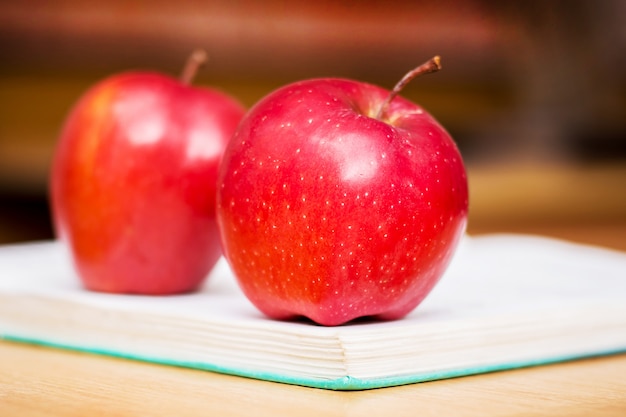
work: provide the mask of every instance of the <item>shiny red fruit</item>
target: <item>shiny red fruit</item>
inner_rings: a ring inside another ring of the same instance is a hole
[[[468,188],[465,168],[456,145],[441,125],[421,107],[397,96],[380,118],[378,112],[390,92],[372,85],[344,79],[316,79],[288,85],[272,93],[256,104],[246,116],[226,151],[220,172],[217,205],[218,220],[225,254],[246,296],[266,315],[281,320],[303,315],[322,325],[338,325],[363,316],[394,320],[405,316],[423,300],[443,274],[465,229],[468,209]]]
[[[88,91],[73,108],[62,131],[56,152],[51,178],[51,195],[54,223],[59,236],[68,246],[80,277],[87,288],[99,291],[122,293],[167,294],[191,291],[198,287],[221,254],[214,209],[218,167],[225,147],[244,113],[243,107],[233,99],[220,92],[204,88],[194,88],[167,76],[155,73],[138,72],[117,75],[100,82]]]

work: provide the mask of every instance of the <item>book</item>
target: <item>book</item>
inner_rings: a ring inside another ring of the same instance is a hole
[[[537,236],[503,235],[465,236],[443,278],[420,306],[404,319],[386,322],[361,320],[337,327],[322,327],[305,320],[277,321],[263,316],[245,298],[223,258],[215,267],[202,290],[191,294],[166,296],[117,295],[85,291],[74,271],[64,245],[54,240],[0,246],[0,338],[16,341],[273,381],[334,390],[357,390],[386,387],[626,352],[626,253]]]

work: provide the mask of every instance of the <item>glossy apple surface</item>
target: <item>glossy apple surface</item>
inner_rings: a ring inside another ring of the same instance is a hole
[[[468,193],[466,173],[458,148],[443,127],[421,107],[398,96],[389,105],[382,118],[376,116],[390,91],[369,84],[341,79],[316,79],[288,85],[268,95],[253,107],[245,117],[226,151],[220,173],[217,203],[218,219],[225,254],[244,293],[266,315],[278,319],[305,316],[322,325],[338,325],[362,316],[373,316],[383,319],[401,319],[423,300],[443,274],[465,229],[468,209]]]
[[[67,243],[79,275],[87,288],[106,292],[152,294],[168,294],[192,291],[198,287],[221,254],[215,216],[215,193],[218,167],[226,145],[245,111],[233,98],[212,89],[191,87],[165,75],[147,72],[131,72],[110,77],[91,88],[76,104],[66,121],[58,142],[51,175],[51,195],[54,224],[59,238]]]

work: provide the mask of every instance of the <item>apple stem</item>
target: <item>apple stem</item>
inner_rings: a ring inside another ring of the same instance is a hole
[[[208,55],[203,49],[197,49],[192,52],[187,61],[180,76],[180,81],[186,85],[190,85],[195,77],[200,67],[204,65],[208,59]]]
[[[419,76],[422,75],[435,72],[441,69],[441,62],[440,56],[434,56],[434,57],[407,73],[394,87],[379,109],[376,115],[376,119],[381,119],[386,112],[390,104],[393,100],[410,81]]]

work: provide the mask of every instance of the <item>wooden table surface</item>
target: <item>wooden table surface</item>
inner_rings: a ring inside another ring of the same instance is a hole
[[[181,369],[112,358],[45,348],[0,342],[0,415],[29,417],[40,416],[223,416],[394,416],[409,415],[432,416],[496,416],[529,415],[564,416],[626,416],[626,355],[584,360],[574,362],[375,390],[354,392],[335,392],[254,380],[187,369]]]

